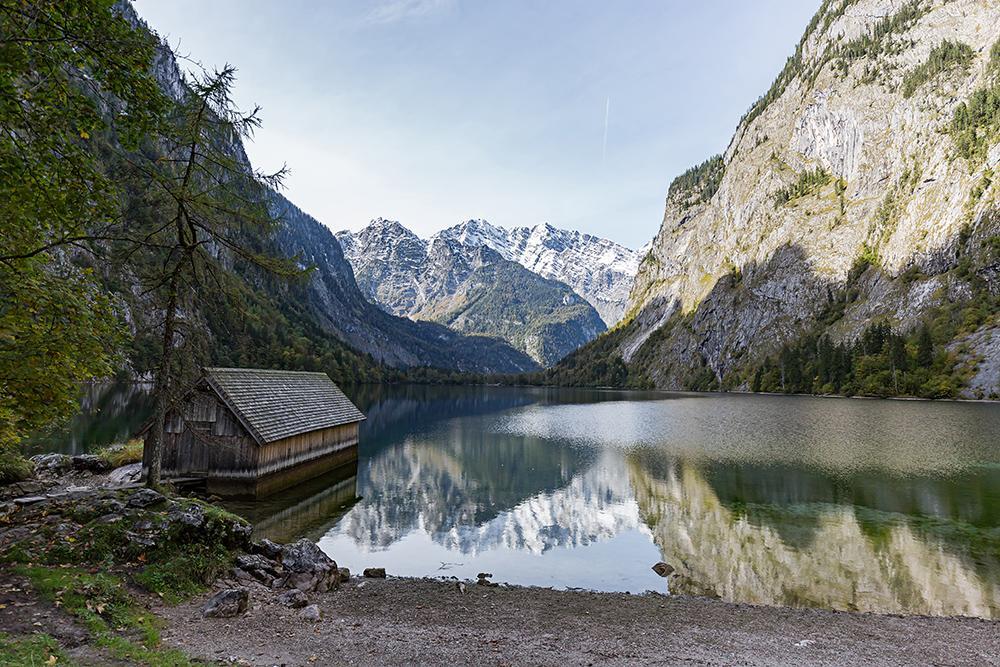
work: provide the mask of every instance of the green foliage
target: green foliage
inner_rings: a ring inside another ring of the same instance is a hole
[[[885,322],[870,324],[853,343],[834,343],[828,335],[812,333],[783,346],[776,358],[768,357],[753,372],[750,390],[767,392],[891,396],[905,395],[932,398],[954,397],[960,386],[960,380],[954,375],[955,357],[936,346],[926,324],[907,335],[898,334]]]
[[[955,41],[945,40],[932,49],[926,61],[905,74],[902,84],[902,90],[904,97],[911,97],[917,89],[927,82],[944,74],[956,71],[967,72],[974,57],[974,50],[965,43]]]
[[[949,129],[949,133],[955,145],[958,155],[968,161],[972,168],[977,167],[985,160],[990,147],[1000,140],[1000,84],[977,89],[968,100],[960,104],[956,109]]]
[[[687,170],[672,181],[668,190],[668,199],[681,199],[684,205],[708,202],[717,191],[725,173],[725,165],[722,155],[715,155],[704,162]]]
[[[615,329],[583,346],[566,356],[555,366],[537,374],[529,375],[511,376],[510,380],[519,384],[536,384],[564,386],[613,387],[620,388],[626,386],[630,379],[628,369],[617,349],[622,336],[623,329]]]
[[[891,36],[907,31],[915,25],[923,15],[930,11],[931,3],[926,0],[912,0],[900,8],[896,13],[885,17],[876,23],[869,32],[840,46],[830,47],[824,55],[823,63],[828,59],[839,58],[848,61],[867,60],[865,71],[861,81],[874,81],[880,73],[880,66],[878,60],[882,55],[900,52],[910,44],[891,41]]]
[[[50,261],[39,255],[34,257],[0,264],[0,449],[12,448],[28,434],[66,419],[75,411],[81,381],[112,375],[121,332],[112,302],[92,281],[90,272]]]
[[[31,462],[24,458],[14,445],[0,446],[0,485],[9,484],[27,479],[32,474],[33,468]]]
[[[73,414],[79,382],[109,374],[120,335],[114,304],[97,288],[93,274],[81,258],[81,250],[99,251],[120,217],[120,189],[106,173],[97,149],[108,135],[130,144],[156,123],[166,104],[147,68],[153,54],[153,40],[111,10],[112,0],[80,0],[75,2],[0,0],[0,174],[0,364],[0,449],[9,449],[29,432],[62,420]]]
[[[812,170],[807,170],[799,174],[795,182],[778,190],[774,196],[774,204],[775,208],[786,204],[795,199],[815,193],[834,179],[823,167],[818,167]]]

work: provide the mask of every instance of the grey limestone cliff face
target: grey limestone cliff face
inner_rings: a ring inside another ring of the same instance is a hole
[[[993,176],[1000,159],[996,116],[978,131],[978,148],[971,155],[954,130],[955,115],[979,93],[1000,86],[1000,3],[977,0],[826,0],[772,90],[743,118],[722,158],[725,171],[708,198],[683,190],[670,193],[661,228],[637,272],[618,349],[625,358],[660,359],[647,369],[658,386],[678,386],[681,370],[697,363],[709,367],[720,378],[741,363],[772,351],[813,324],[832,290],[843,286],[860,257],[873,266],[858,279],[859,297],[831,331],[842,339],[851,339],[871,320],[884,317],[900,330],[914,326],[931,307],[969,296],[969,284],[953,271],[962,252],[981,247],[998,234],[997,178]],[[994,317],[969,342],[990,359],[998,349],[987,333],[999,326]],[[963,45],[964,57],[930,68],[945,41]],[[988,257],[978,271],[993,291],[1000,288]],[[996,376],[975,381],[989,393],[999,391]],[[998,364],[988,359],[978,367],[985,374]]]

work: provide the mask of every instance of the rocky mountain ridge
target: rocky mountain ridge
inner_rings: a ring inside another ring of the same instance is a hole
[[[467,244],[456,238],[440,235],[424,240],[397,222],[379,218],[357,233],[341,232],[337,235],[346,256],[353,266],[360,289],[373,302],[392,314],[443,324],[459,332],[500,337],[544,366],[550,365],[603,332],[606,328],[594,308],[565,284],[544,278],[505,258],[485,244]]]
[[[466,245],[489,247],[507,260],[514,261],[544,277],[565,283],[594,306],[607,326],[613,327],[623,316],[629,292],[640,262],[649,247],[636,251],[609,240],[572,230],[558,229],[546,223],[541,223],[532,227],[517,227],[508,229],[491,224],[484,220],[469,220],[436,233],[433,238],[454,239]]]
[[[668,193],[663,223],[639,269],[623,325],[580,357],[618,358],[630,382],[661,387],[749,388],[753,366],[808,333],[852,344],[872,323],[883,322],[903,333],[928,323],[941,353],[953,355],[952,386],[978,387],[972,395],[998,394],[993,333],[998,329],[996,298],[1000,288],[996,170],[1000,154],[1000,4],[973,0],[825,0],[775,83],[746,113],[725,152],[677,178]]]

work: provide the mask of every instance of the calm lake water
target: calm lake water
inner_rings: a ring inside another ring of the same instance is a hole
[[[254,522],[258,535],[282,541],[308,536],[351,571],[381,565],[394,575],[475,577],[479,571],[493,572],[496,582],[634,592],[666,591],[666,583],[649,569],[663,559],[680,573],[669,582],[672,593],[716,596],[730,601],[895,613],[1000,617],[1000,405],[733,395],[682,396],[657,393],[538,389],[401,386],[355,388],[348,392],[369,417],[362,429],[358,464],[257,503],[230,504]],[[149,395],[131,388],[92,389],[91,405],[102,406],[103,418],[81,417],[68,435],[53,434],[38,447],[81,452],[143,420]]]

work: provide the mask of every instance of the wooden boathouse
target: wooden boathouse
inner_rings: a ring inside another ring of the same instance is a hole
[[[168,410],[162,448],[161,466],[163,478],[204,478],[208,492],[226,496],[264,496],[356,460],[359,426],[365,417],[325,373],[233,368],[204,368],[201,378]],[[144,469],[149,466],[147,446],[144,456]]]

